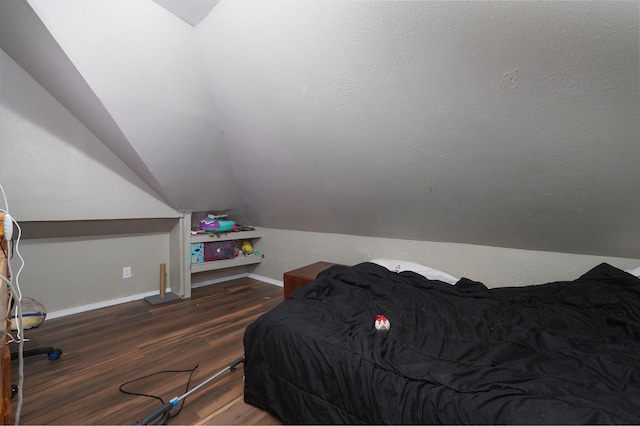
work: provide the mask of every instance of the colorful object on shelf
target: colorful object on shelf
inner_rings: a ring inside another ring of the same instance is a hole
[[[190,244],[191,248],[191,262],[192,264],[203,263],[204,261],[204,243],[192,243]]]
[[[229,241],[224,241],[208,242],[204,243],[204,261],[207,262],[232,259],[235,257],[235,245],[233,240],[227,240]]]
[[[240,246],[240,248],[243,254],[245,255],[249,255],[253,254],[254,250],[252,245],[251,242],[247,241],[243,241]]]
[[[374,322],[375,327],[378,331],[385,332],[389,331],[390,327],[390,323],[386,316],[379,314],[381,315],[376,315],[375,320],[375,324]]]
[[[227,232],[234,231],[238,228],[234,221],[226,220],[220,220],[220,216],[209,214],[205,219],[201,220],[199,227],[204,231],[217,233],[222,232]]]

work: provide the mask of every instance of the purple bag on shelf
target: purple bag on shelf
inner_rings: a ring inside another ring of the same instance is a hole
[[[235,258],[235,245],[234,241],[230,240],[231,241],[208,242],[204,243],[204,260],[205,262],[231,259]]]

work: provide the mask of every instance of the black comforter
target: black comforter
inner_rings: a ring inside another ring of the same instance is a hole
[[[288,299],[250,325],[245,332],[245,401],[272,412],[285,423],[450,424],[574,424],[597,423],[640,424],[640,279],[604,263],[575,280],[533,286],[488,289],[483,284],[464,279],[454,285],[428,280],[412,272],[394,273],[370,262],[351,267],[335,266],[324,272],[313,282],[296,290]],[[385,314],[391,323],[387,334],[373,328],[376,314]]]

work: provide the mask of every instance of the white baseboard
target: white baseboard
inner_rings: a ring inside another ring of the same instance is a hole
[[[263,276],[255,274],[249,274],[248,276],[253,279],[255,279],[267,283],[281,287],[283,287],[283,281],[273,279]]]
[[[191,287],[192,289],[196,288],[203,287],[210,285],[242,278],[249,276],[249,274],[247,273],[241,273],[243,274],[238,274],[230,276],[226,276],[218,278],[208,280],[204,281],[194,284],[193,283]]]
[[[153,296],[159,294],[159,291],[150,291],[152,292],[143,293],[104,301],[80,306],[76,307],[53,312],[47,313],[46,320],[62,317],[74,314],[93,310],[116,305],[133,301],[143,299],[149,296]],[[170,288],[166,292],[171,292]]]
[[[143,293],[124,297],[80,306],[48,313],[46,314],[46,320],[57,318],[102,308],[116,305],[142,299],[146,297],[157,295],[159,291],[150,291],[152,292]],[[192,286],[192,288],[197,288],[245,277],[249,277],[263,282],[281,287],[283,287],[283,282],[259,275],[246,273],[205,281]],[[170,287],[166,292],[171,292]]]
[[[278,286],[283,288],[283,281],[276,280],[263,276],[255,274],[249,273],[244,273],[231,276],[227,276],[215,279],[205,281],[192,285],[192,289],[228,281],[240,278],[248,277],[254,279],[270,284]]]

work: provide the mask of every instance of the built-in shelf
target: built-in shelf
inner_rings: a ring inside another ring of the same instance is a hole
[[[196,273],[249,265],[260,263],[262,260],[262,256],[256,255],[250,255],[246,256],[238,256],[232,259],[220,260],[198,263],[190,263],[190,273]],[[216,234],[201,234],[191,235],[190,243],[198,243],[217,242],[233,240],[247,240],[251,241],[262,237],[262,231],[258,229],[251,231],[245,231]]]
[[[227,275],[225,269],[229,269],[229,275],[237,275],[243,268],[248,271],[251,266],[261,263],[263,259],[262,255],[239,256],[234,258],[200,263],[191,263],[191,243],[219,242],[232,240],[249,241],[255,247],[257,242],[263,235],[263,231],[259,228],[249,231],[232,232],[216,234],[191,234],[192,225],[192,213],[185,213],[179,220],[172,230],[170,239],[171,245],[169,278],[172,288],[183,298],[191,298],[192,275],[202,274],[196,280],[199,284],[209,279],[217,280]],[[211,272],[211,276],[203,273]],[[199,217],[194,220],[199,223]],[[240,268],[234,271],[233,268]]]
[[[239,240],[247,240],[261,238],[262,236],[262,231],[257,229],[256,230],[250,231],[231,232],[218,234],[199,234],[191,235],[191,243],[195,243],[214,242],[218,241]]]
[[[195,273],[216,270],[240,266],[242,266],[260,263],[262,260],[261,256],[250,255],[252,256],[239,256],[233,259],[212,261],[208,262],[198,263],[191,264],[191,273]]]

